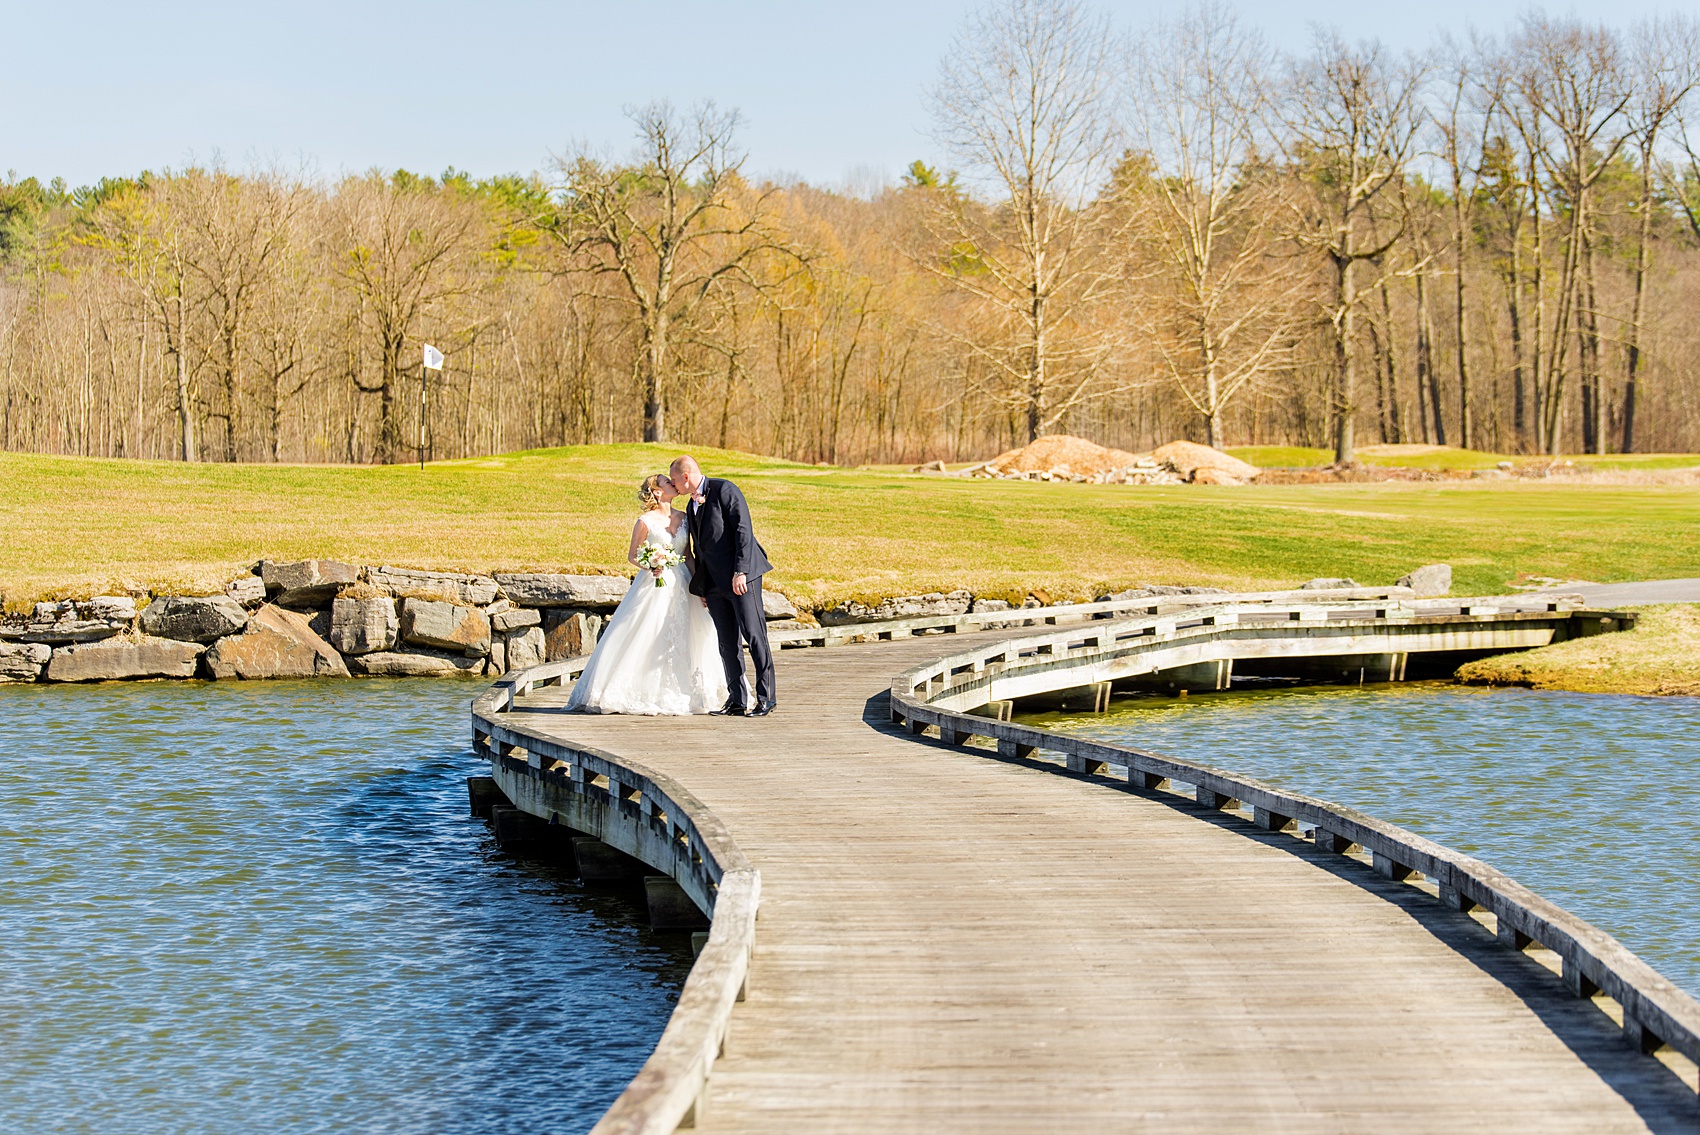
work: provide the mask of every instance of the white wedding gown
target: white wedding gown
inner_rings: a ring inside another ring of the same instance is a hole
[[[602,632],[589,663],[572,688],[567,708],[589,712],[652,715],[702,714],[718,708],[727,701],[727,686],[713,621],[701,599],[689,593],[690,570],[682,564],[664,570],[660,587],[649,570],[640,571]],[[683,552],[689,537],[684,524],[671,536],[666,529],[672,510],[646,512],[641,519],[649,530],[644,541]]]

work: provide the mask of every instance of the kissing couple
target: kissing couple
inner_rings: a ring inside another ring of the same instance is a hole
[[[775,678],[762,601],[762,576],[772,568],[754,534],[746,499],[730,480],[705,477],[693,457],[680,456],[667,473],[647,476],[637,489],[641,512],[633,530],[627,560],[641,569],[609,621],[584,671],[573,686],[566,708],[589,712],[653,715],[709,714],[764,717],[775,709]],[[747,642],[755,671],[754,704],[750,702],[743,657]],[[673,504],[680,495],[690,499],[682,514]]]

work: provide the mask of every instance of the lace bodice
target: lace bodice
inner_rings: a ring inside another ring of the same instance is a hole
[[[652,511],[643,514],[643,520],[648,530],[644,542],[671,548],[674,552],[683,553],[688,543],[688,527],[681,523],[677,532],[669,535],[667,528],[671,518],[671,509],[667,512]]]

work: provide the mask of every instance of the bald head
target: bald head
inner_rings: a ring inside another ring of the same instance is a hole
[[[682,454],[671,463],[670,475],[676,487],[687,494],[695,496],[700,494],[704,478],[701,468],[692,456]]]

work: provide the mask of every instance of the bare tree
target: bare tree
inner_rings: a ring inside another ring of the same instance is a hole
[[[1441,140],[1441,154],[1449,175],[1451,191],[1455,357],[1459,413],[1459,446],[1468,449],[1474,443],[1468,351],[1469,341],[1466,290],[1468,253],[1473,227],[1473,215],[1485,183],[1484,160],[1504,92],[1504,73],[1482,63],[1483,50],[1473,42],[1468,49],[1449,38],[1444,43],[1448,79],[1444,104],[1431,114]]]
[[[1546,384],[1537,388],[1543,452],[1559,451],[1564,408],[1565,346],[1573,320],[1578,343],[1584,443],[1587,450],[1603,449],[1592,205],[1594,187],[1628,141],[1622,118],[1632,96],[1623,77],[1618,39],[1609,29],[1532,15],[1525,18],[1517,47],[1521,58],[1515,86],[1532,120],[1553,130],[1555,146],[1531,132],[1526,141],[1531,159],[1539,162],[1549,180],[1550,212],[1569,216],[1559,282],[1559,299],[1547,349]]]
[[[421,324],[438,307],[469,290],[476,266],[469,261],[481,219],[476,208],[456,208],[443,195],[408,179],[371,176],[344,181],[337,198],[342,208],[340,243],[342,277],[358,298],[357,324],[369,325],[378,348],[377,374],[367,374],[359,364],[361,354],[355,350],[347,376],[360,393],[380,396],[380,417],[373,457],[381,464],[397,459],[404,444],[400,411],[401,389],[412,373],[403,371],[410,344],[417,349]]]
[[[248,338],[255,311],[295,236],[296,221],[307,199],[301,185],[274,172],[242,178],[218,168],[210,170],[191,169],[172,181],[170,200],[184,237],[187,270],[194,276],[209,322],[210,339],[204,350],[219,394],[217,409],[210,416],[224,423],[224,460],[237,461],[245,409],[258,391],[247,390],[244,378],[251,348]]]
[[[1333,406],[1335,462],[1346,465],[1354,460],[1356,399],[1355,315],[1364,291],[1357,278],[1358,264],[1382,258],[1405,233],[1403,221],[1386,238],[1365,236],[1374,211],[1388,202],[1390,186],[1396,195],[1414,151],[1421,123],[1418,98],[1427,67],[1421,58],[1392,59],[1379,42],[1350,46],[1336,34],[1319,33],[1311,56],[1293,65],[1283,113],[1289,159],[1308,171],[1310,207],[1302,211],[1295,235],[1300,244],[1318,252],[1334,271],[1326,313],[1333,331],[1335,380]]]
[[[1280,178],[1258,159],[1266,81],[1274,59],[1258,34],[1243,30],[1231,9],[1209,2],[1152,30],[1131,56],[1134,143],[1155,161],[1155,169],[1124,168],[1128,203],[1136,212],[1135,228],[1156,263],[1150,279],[1161,289],[1142,309],[1143,323],[1169,377],[1205,424],[1207,444],[1219,448],[1224,442],[1223,413],[1239,393],[1288,365],[1299,317],[1298,299],[1310,283],[1274,256]]]
[[[1655,211],[1655,170],[1660,139],[1670,119],[1700,81],[1700,24],[1688,17],[1666,15],[1637,25],[1632,37],[1633,93],[1628,110],[1629,132],[1636,148],[1640,180],[1633,305],[1628,331],[1622,410],[1621,450],[1627,454],[1635,449],[1635,423],[1653,216]]]
[[[1106,20],[1073,0],[1002,0],[970,16],[947,56],[930,99],[938,138],[974,181],[998,194],[999,203],[988,207],[960,193],[935,193],[933,221],[946,249],[923,262],[941,278],[971,295],[994,312],[986,333],[962,340],[998,378],[996,399],[1021,413],[1029,439],[1039,436],[1090,395],[1113,345],[1104,335],[1066,336],[1071,324],[1081,328],[1109,293],[1115,271],[1103,253],[1102,210],[1093,207],[1094,194],[1117,152],[1111,30]]]
[[[733,148],[740,116],[705,102],[685,118],[663,101],[632,112],[642,144],[634,167],[610,166],[585,153],[557,162],[566,179],[563,209],[543,221],[572,255],[590,257],[594,271],[615,277],[622,286],[618,294],[634,309],[642,343],[639,367],[643,388],[643,436],[646,441],[667,441],[667,400],[675,324],[686,323],[721,278],[736,277],[756,286],[752,265],[765,252],[796,258],[796,251],[777,238],[766,218],[767,193],[749,193],[740,173],[745,156]]]
[[[200,364],[192,355],[189,330],[196,301],[191,298],[186,240],[171,201],[175,181],[169,175],[156,185],[126,189],[102,201],[92,213],[85,241],[106,253],[121,275],[159,320],[166,354],[171,361],[180,460],[194,463],[202,458],[198,439],[200,412],[196,390]]]

